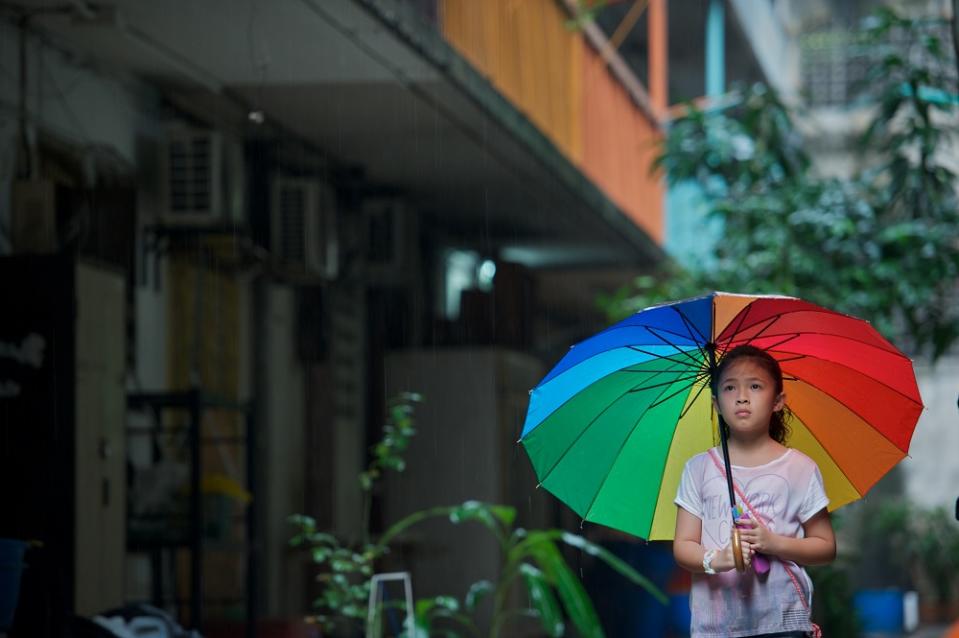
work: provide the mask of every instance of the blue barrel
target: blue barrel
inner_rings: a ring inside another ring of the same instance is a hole
[[[688,592],[670,594],[669,600],[669,612],[668,621],[669,635],[678,637],[689,636],[690,632],[691,622],[690,596]]]
[[[18,540],[0,538],[0,631],[6,631],[11,627],[18,600],[21,575],[24,566],[23,557],[28,544]]]
[[[597,561],[583,576],[584,584],[593,601],[607,638],[665,638],[667,631],[668,608],[643,589],[631,583],[604,563]],[[603,543],[605,548],[644,575],[663,592],[676,565],[671,550],[663,544],[649,544],[632,541],[608,541]]]
[[[900,634],[903,630],[903,591],[896,589],[884,589],[880,590],[863,590],[854,594],[854,606],[863,632],[869,634]]]

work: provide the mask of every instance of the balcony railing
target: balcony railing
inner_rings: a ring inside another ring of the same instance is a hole
[[[843,30],[831,30],[812,33],[803,36],[800,40],[803,85],[809,104],[814,107],[844,106],[871,99],[868,71],[890,51],[895,51],[911,64],[928,66],[935,60],[922,42],[923,38],[908,34],[899,29],[892,29],[882,41],[869,41],[859,32]],[[951,37],[948,24],[941,21],[931,21],[921,27],[920,36],[936,36],[947,53],[951,48]],[[956,87],[956,67],[949,55],[949,60],[940,70],[945,84]]]

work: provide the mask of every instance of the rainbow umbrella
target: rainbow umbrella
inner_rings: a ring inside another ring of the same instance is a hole
[[[719,441],[710,388],[711,377],[725,351],[747,343],[765,349],[781,363],[788,407],[793,414],[789,444],[813,458],[821,470],[832,510],[860,498],[906,454],[922,405],[911,361],[866,322],[793,297],[719,293],[648,308],[574,346],[533,391],[521,438],[541,485],[585,519],[652,540],[673,538],[676,513],[674,501],[684,462]]]

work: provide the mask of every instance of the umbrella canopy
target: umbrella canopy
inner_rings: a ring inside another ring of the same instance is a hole
[[[764,349],[779,361],[783,371],[786,404],[792,414],[788,444],[810,456],[820,467],[832,510],[860,498],[906,454],[922,405],[911,361],[866,322],[793,297],[719,293],[645,309],[575,346],[533,390],[520,441],[528,453],[541,485],[562,500],[583,518],[651,540],[672,539],[677,511],[673,502],[685,461],[719,442],[710,389],[711,376],[724,353],[744,343]]]

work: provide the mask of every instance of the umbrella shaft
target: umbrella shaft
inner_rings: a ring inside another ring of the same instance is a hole
[[[736,505],[727,438],[726,432],[728,428],[721,413],[718,413],[718,423],[722,450],[731,509],[735,509]],[[715,352],[715,344],[711,342],[706,346],[709,356],[711,384],[711,388],[714,397],[718,397],[717,386],[719,380],[716,373],[717,369],[717,364]]]
[[[728,446],[726,431],[727,431],[727,426],[721,414],[719,414],[718,419],[722,451],[726,475],[727,485],[731,508],[735,508],[736,504],[734,490]]]

